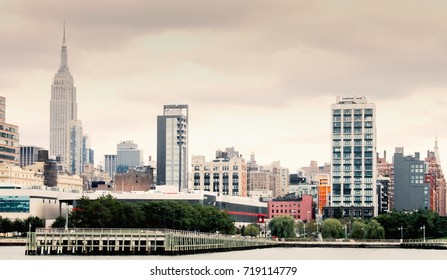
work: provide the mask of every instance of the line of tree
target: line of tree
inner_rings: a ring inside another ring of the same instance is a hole
[[[442,216],[431,210],[417,210],[419,211],[403,212],[394,212],[385,214],[381,214],[375,218],[384,228],[386,238],[391,239],[400,239],[402,234],[403,239],[418,239],[422,238],[425,230],[425,238],[438,238],[447,237],[447,216]]]
[[[343,225],[340,219],[329,218],[324,221],[322,225],[322,230],[321,232],[323,239],[337,239],[341,238],[364,239],[385,239],[385,231],[381,224],[377,220],[373,219],[368,221],[358,220],[350,220]]]
[[[165,228],[205,232],[218,232],[226,234],[234,234],[236,231],[234,221],[226,211],[222,211],[213,206],[205,206],[198,204],[191,204],[181,201],[166,201],[132,202],[118,201],[110,195],[106,195],[94,200],[84,197],[79,200],[76,207],[71,212],[68,217],[68,227],[87,228]],[[60,215],[52,225],[54,227],[64,227],[66,222],[64,217]]]
[[[24,219],[16,219],[12,220],[8,218],[2,218],[0,215],[0,232],[2,233],[17,232],[22,234],[22,235],[26,234],[29,230],[29,226],[31,226],[31,231],[35,231],[35,228],[40,227],[44,227],[44,220],[36,216],[29,216],[28,218]]]
[[[323,238],[344,238],[346,233],[348,238],[357,239],[421,239],[425,233],[425,238],[438,238],[447,237],[447,217],[439,215],[438,213],[431,210],[419,210],[410,212],[398,211],[381,214],[374,218],[367,221],[350,218],[337,219],[333,218],[327,219],[323,222],[322,229],[322,234]]]

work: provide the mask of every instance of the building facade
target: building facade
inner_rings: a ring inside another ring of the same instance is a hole
[[[19,130],[17,125],[9,124],[5,122],[6,110],[6,101],[5,97],[0,96],[0,163],[3,162],[15,164],[19,164],[20,160],[19,155],[20,151],[19,138]]]
[[[125,173],[129,170],[136,167],[143,165],[143,155],[142,150],[138,149],[138,145],[131,140],[126,140],[128,141],[123,141],[117,145],[116,168],[116,173]]]
[[[412,211],[421,209],[428,210],[430,207],[430,184],[426,183],[425,176],[427,171],[425,162],[420,157],[420,153],[416,152],[414,156],[410,155],[404,156],[404,148],[396,148],[394,155],[394,210],[401,211]]]
[[[164,105],[163,115],[157,116],[157,185],[173,185],[178,186],[178,191],[185,191],[188,187],[188,146],[189,132],[188,105]]]
[[[281,216],[289,216],[295,219],[295,220],[308,221],[312,220],[314,216],[313,209],[313,197],[309,195],[305,195],[301,197],[288,197],[275,199],[268,202],[268,211],[269,215],[268,218],[270,219]]]
[[[392,210],[394,207],[394,164],[387,161],[387,155],[385,150],[383,158],[378,156],[377,157],[377,173],[378,177],[382,177],[389,178],[388,186],[388,200],[387,204],[388,206],[388,210]]]
[[[425,160],[427,168],[427,171],[425,177],[425,181],[429,184],[430,196],[430,200],[429,207],[432,211],[436,212],[440,215],[445,216],[446,214],[446,182],[440,163],[439,157],[439,153],[436,152],[437,148],[437,143],[436,143],[434,152],[429,151]]]
[[[39,151],[43,150],[43,148],[34,146],[20,146],[20,167],[22,168],[26,166],[31,165],[37,162],[38,162],[39,152]]]
[[[192,168],[191,177],[193,181],[192,186],[193,190],[213,193],[217,195],[234,196],[247,196],[247,165],[244,159],[236,156],[229,158],[217,158],[212,161],[206,161],[204,156],[192,156]]]
[[[155,189],[154,178],[154,168],[149,166],[143,166],[141,167],[129,169],[127,173],[116,174],[114,184],[114,191],[123,192],[133,192],[140,191],[138,192],[144,191],[144,192]]]
[[[65,168],[70,174],[75,175],[73,174],[80,175],[83,171],[83,130],[81,121],[77,120],[76,121],[72,120],[74,121],[69,121],[68,125],[67,136],[67,146],[66,151],[67,153],[65,157],[66,161],[66,166]]]
[[[113,181],[113,179],[117,169],[117,155],[105,155],[104,158],[104,170],[109,176]]]
[[[248,171],[247,176],[247,188],[248,196],[253,197],[274,198],[274,193],[276,180],[276,176],[270,172],[253,170],[252,171]]]
[[[375,104],[367,102],[366,97],[340,98],[338,97],[336,103],[331,106],[331,144],[332,148],[331,159],[331,181],[332,185],[331,194],[330,205],[325,208],[325,216],[347,216],[367,218],[377,216],[378,212],[378,207],[376,183],[377,173],[376,162],[376,115]]]
[[[50,150],[49,148],[50,157],[55,158],[60,158],[61,162],[68,163],[67,154],[67,149],[68,124],[69,122],[77,119],[77,113],[76,90],[74,83],[73,77],[70,72],[67,59],[67,49],[65,39],[65,27],[64,29],[63,42],[62,44],[60,65],[57,73],[55,74],[51,88],[50,113]]]

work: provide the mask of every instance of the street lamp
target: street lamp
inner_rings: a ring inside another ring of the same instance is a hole
[[[423,242],[425,242],[426,241],[425,236],[425,225],[424,225],[420,228],[423,232]]]
[[[347,240],[347,225],[345,225],[343,226],[345,235],[345,240]]]
[[[402,244],[403,240],[403,227],[402,226],[398,228],[401,232],[401,237],[400,241]]]
[[[302,223],[303,225],[303,234],[305,238],[306,235],[306,224],[301,220],[297,220],[297,221]]]

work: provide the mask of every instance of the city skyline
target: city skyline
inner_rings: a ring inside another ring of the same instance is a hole
[[[434,1],[422,3],[368,1],[347,6],[333,3],[318,4],[293,1],[261,2],[256,5],[231,1],[216,3],[197,1],[185,3],[152,1],[145,3],[114,2],[110,5],[84,2],[63,3],[50,0],[32,4],[21,1],[7,1],[0,4],[2,23],[0,34],[4,39],[0,49],[3,57],[0,66],[0,95],[7,97],[7,122],[19,126],[21,145],[39,146],[48,149],[49,114],[52,79],[60,61],[60,48],[64,19],[66,23],[66,40],[70,70],[77,90],[78,117],[82,120],[83,128],[91,137],[91,147],[95,152],[95,164],[104,161],[104,154],[114,154],[120,141],[133,140],[143,150],[144,162],[151,156],[156,159],[157,115],[164,104],[188,104],[190,108],[189,157],[200,154],[212,159],[216,150],[233,146],[248,160],[252,151],[261,165],[279,160],[292,173],[316,159],[321,166],[331,158],[331,106],[338,97],[364,96],[377,107],[377,150],[381,155],[386,149],[389,162],[395,148],[403,146],[408,154],[433,150],[435,138],[439,141],[441,160],[445,158],[447,133],[441,124],[447,116],[444,107],[447,103],[447,83],[444,78],[447,68],[445,28],[447,24],[443,14],[447,4]]]

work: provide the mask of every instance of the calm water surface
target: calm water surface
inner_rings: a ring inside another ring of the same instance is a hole
[[[0,260],[79,260],[86,260],[90,259],[99,260],[447,260],[447,250],[421,249],[377,249],[355,248],[273,248],[213,253],[177,256],[77,256],[66,256],[62,255],[56,256],[25,256],[25,246],[0,246]]]

